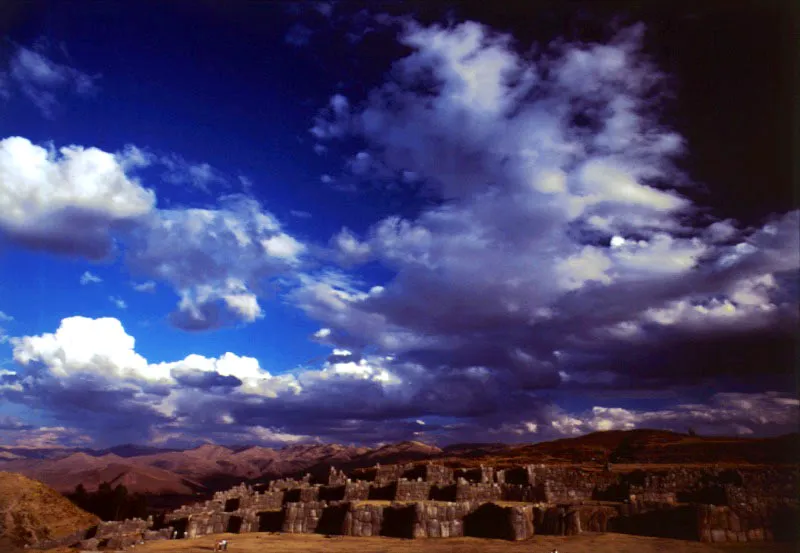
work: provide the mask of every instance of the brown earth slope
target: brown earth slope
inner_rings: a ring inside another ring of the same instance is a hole
[[[43,482],[61,492],[66,493],[73,491],[78,484],[82,484],[89,491],[96,490],[102,482],[109,482],[112,486],[123,483],[131,493],[137,492],[155,494],[191,494],[199,490],[204,490],[203,486],[175,473],[137,462],[133,459],[124,459],[112,454],[96,457],[83,453],[75,453],[60,459],[19,459],[0,463],[0,469],[17,472]]]
[[[46,539],[53,539],[67,536],[79,530],[85,529],[100,523],[98,518],[80,509],[55,490],[39,482],[18,474],[4,472],[0,472],[0,551],[5,552]]]

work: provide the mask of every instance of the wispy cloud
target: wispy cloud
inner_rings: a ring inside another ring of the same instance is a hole
[[[154,292],[156,288],[156,283],[151,280],[140,283],[133,283],[132,286],[135,291],[140,292]]]
[[[80,284],[85,285],[95,283],[99,283],[103,281],[103,279],[94,274],[89,271],[85,271],[80,278]]]
[[[226,184],[227,180],[222,173],[207,163],[193,163],[176,154],[161,157],[159,161],[168,170],[162,175],[162,179],[173,184],[188,184],[209,194],[211,185],[218,184]]]
[[[109,296],[109,301],[111,301],[117,308],[122,309],[127,309],[127,304],[122,298],[115,296]]]
[[[307,45],[310,41],[313,34],[313,31],[304,25],[296,23],[288,30],[285,36],[285,43],[298,47]]]
[[[54,110],[58,104],[59,96],[71,93],[81,97],[89,97],[97,92],[96,82],[100,76],[92,76],[65,63],[59,63],[47,56],[49,49],[46,43],[42,42],[31,48],[18,46],[11,58],[9,66],[9,73],[10,79],[1,79],[5,81],[11,81],[27,98],[33,102],[44,116],[49,118],[54,115]],[[0,89],[9,90],[8,85]]]

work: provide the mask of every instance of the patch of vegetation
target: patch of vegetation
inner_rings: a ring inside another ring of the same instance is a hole
[[[120,484],[114,487],[104,481],[95,492],[87,492],[83,485],[79,484],[73,493],[66,496],[81,509],[96,515],[104,521],[123,520],[130,518],[146,518],[148,514],[147,498],[140,494],[130,494],[125,486]]]

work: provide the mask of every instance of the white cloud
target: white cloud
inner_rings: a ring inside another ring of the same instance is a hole
[[[496,388],[490,371],[477,367],[460,375],[438,376],[415,364],[396,363],[391,357],[363,356],[337,348],[320,369],[302,369],[275,375],[261,367],[257,359],[228,352],[216,358],[192,354],[179,361],[151,363],[135,351],[135,342],[116,319],[65,318],[56,332],[13,339],[13,355],[22,372],[0,371],[0,396],[33,407],[47,406],[48,413],[74,425],[73,433],[100,439],[110,430],[118,440],[121,432],[133,432],[141,440],[167,444],[179,434],[187,438],[250,437],[269,443],[292,443],[320,436],[340,440],[360,431],[367,442],[384,439],[404,439],[424,425],[431,437],[446,436],[451,439],[537,436],[544,439],[601,430],[641,428],[665,428],[682,431],[691,426],[701,433],[731,434],[787,431],[799,422],[800,402],[792,395],[777,393],[717,393],[703,403],[681,403],[651,411],[599,405],[586,412],[571,413],[546,402],[533,403],[502,388]],[[476,402],[495,393],[511,410],[475,417]],[[461,422],[442,426],[429,418],[431,414],[460,418]],[[103,416],[86,417],[82,409],[89,409]]]
[[[80,284],[85,285],[95,283],[99,283],[103,281],[103,279],[94,274],[89,271],[85,271],[80,278]]]
[[[371,250],[370,245],[364,242],[360,242],[356,236],[348,228],[344,228],[330,240],[340,260],[345,263],[362,263],[370,256]]]
[[[241,185],[242,189],[245,193],[249,193],[252,189],[253,185],[253,180],[243,175],[239,175],[238,178]]]
[[[307,246],[282,230],[281,224],[271,213],[264,211],[256,201],[244,196],[230,196],[222,199],[217,209],[189,209],[161,210],[145,221],[132,235],[129,243],[127,261],[136,271],[169,283],[181,296],[180,308],[173,315],[173,322],[183,328],[199,330],[212,328],[238,321],[252,322],[263,315],[257,300],[264,279],[292,271],[301,261]]]
[[[299,261],[299,257],[306,249],[304,245],[289,235],[281,233],[262,240],[261,243],[264,249],[270,256],[286,260],[287,262],[296,263]]]
[[[132,145],[127,145],[121,153],[111,154],[98,149],[69,146],[56,151],[35,145],[21,136],[0,140],[0,232],[20,245],[52,252],[98,259],[107,258],[114,252],[116,241],[124,243],[128,263],[137,274],[154,280],[135,285],[138,292],[151,290],[156,279],[169,283],[183,300],[172,320],[184,328],[205,329],[240,321],[251,322],[263,316],[258,300],[265,279],[293,271],[302,263],[308,247],[285,231],[275,216],[263,210],[258,202],[244,195],[222,196],[212,208],[155,209],[156,195],[128,173],[154,162],[154,156]],[[199,180],[196,184],[202,186],[216,180],[216,171],[204,165],[187,165],[177,155],[160,160]],[[96,281],[88,270],[81,280],[84,285]]]
[[[699,258],[709,251],[709,247],[698,238],[686,239],[676,239],[666,233],[657,233],[648,240],[618,242],[612,253],[613,258],[619,268],[633,275],[652,274],[675,274],[684,273],[694,268],[697,264]]]
[[[654,111],[663,90],[663,77],[640,50],[645,29],[640,24],[619,32],[608,44],[584,44],[561,41],[517,55],[513,39],[475,23],[424,27],[407,20],[399,37],[410,53],[393,64],[385,82],[357,102],[335,94],[320,111],[310,132],[319,143],[355,148],[345,155],[345,169],[371,186],[380,183],[408,194],[420,188],[433,200],[411,217],[387,216],[358,237],[345,227],[330,239],[331,255],[345,266],[374,259],[392,274],[385,281],[363,284],[345,274],[304,274],[291,299],[329,331],[325,343],[356,349],[371,347],[438,374],[484,366],[488,383],[519,389],[564,385],[563,373],[572,387],[612,386],[625,370],[631,386],[643,385],[628,366],[662,338],[695,332],[729,338],[746,329],[780,333],[798,315],[774,298],[791,290],[774,290],[758,279],[800,269],[799,214],[780,216],[748,235],[731,221],[692,226],[697,207],[673,183],[686,181],[675,163],[685,147],[683,139],[661,123]],[[569,433],[578,424],[568,418],[556,421]],[[382,287],[380,295],[365,292],[375,283]],[[624,351],[623,344],[645,348]]]
[[[621,408],[593,407],[591,414],[582,420],[580,426],[585,430],[627,430],[635,428],[665,428],[682,429],[692,427],[699,431],[720,434],[753,434],[752,429],[769,425],[780,427],[787,427],[800,423],[800,400],[775,392],[763,393],[717,393],[705,404],[679,404],[672,408],[650,411],[638,411]]]
[[[33,247],[61,252],[73,252],[93,257],[101,257],[107,254],[111,246],[110,229],[115,223],[138,218],[152,211],[155,204],[154,192],[142,187],[136,179],[127,176],[123,167],[124,154],[114,155],[95,148],[85,148],[78,146],[63,147],[58,152],[40,147],[21,137],[11,137],[0,141],[0,230],[19,242]]]
[[[207,163],[192,163],[177,154],[172,154],[168,156],[162,156],[159,161],[168,170],[162,175],[162,179],[173,184],[188,184],[207,193],[210,193],[210,186],[214,184],[223,184],[227,183],[227,179],[217,170]],[[247,188],[253,183],[248,180],[244,181],[240,176],[240,183]]]
[[[175,323],[182,327],[189,329],[202,329],[213,328],[223,324],[222,315],[217,311],[219,306],[224,307],[226,311],[236,319],[246,322],[252,322],[264,316],[255,294],[249,291],[245,283],[238,279],[230,277],[215,285],[200,284],[182,291],[182,298],[177,312],[173,314]]]
[[[28,448],[42,449],[72,447],[90,447],[94,444],[91,437],[78,431],[62,426],[49,426],[33,427],[29,425],[21,425],[18,429],[5,429],[0,435],[0,445]]]
[[[607,284],[611,283],[612,279],[607,273],[612,266],[611,261],[602,249],[591,246],[585,246],[581,251],[559,262],[556,266],[556,272],[559,276],[560,285],[566,290],[573,290],[581,288],[587,283],[592,281]]]
[[[109,301],[111,301],[117,308],[122,309],[127,309],[127,304],[122,298],[115,296],[109,296]]]
[[[141,283],[136,283],[132,284],[133,289],[138,292],[154,292],[156,288],[156,284],[153,280],[149,280]]]
[[[36,377],[44,372],[54,377],[68,379],[83,374],[92,374],[105,379],[120,379],[131,378],[149,380],[169,378],[168,371],[154,370],[143,357],[134,351],[135,340],[125,332],[120,322],[113,318],[92,319],[83,317],[72,317],[63,320],[56,332],[11,339],[14,360]]]
[[[127,334],[117,319],[73,317],[63,320],[56,332],[12,339],[14,361],[23,369],[21,374],[5,371],[13,380],[13,386],[2,385],[0,391],[13,401],[34,402],[43,397],[59,397],[47,409],[54,409],[56,415],[72,420],[72,410],[76,404],[109,411],[95,423],[101,427],[105,421],[120,424],[124,421],[153,438],[175,429],[206,436],[218,424],[229,428],[223,432],[253,432],[264,441],[292,442],[309,437],[305,431],[281,431],[275,424],[276,413],[287,411],[306,418],[319,409],[321,417],[330,419],[331,413],[352,408],[352,398],[364,395],[366,385],[376,397],[386,396],[370,407],[380,409],[384,401],[401,402],[400,380],[386,367],[387,359],[377,358],[352,360],[348,357],[336,356],[318,369],[275,375],[262,368],[257,359],[228,352],[215,359],[193,354],[174,362],[150,363],[136,351],[134,338]],[[335,396],[345,403],[326,401]],[[303,426],[302,419],[297,419],[294,426]],[[92,426],[85,419],[76,422]]]

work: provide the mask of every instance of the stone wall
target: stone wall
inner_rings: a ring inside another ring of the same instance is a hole
[[[796,543],[798,539],[798,522],[800,515],[796,504],[788,502],[765,502],[758,504],[748,504],[737,507],[705,505],[696,506],[697,528],[698,537],[701,541],[718,543],[729,542],[789,541]]]
[[[327,506],[326,502],[321,502],[314,501],[302,503],[288,503],[285,507],[285,516],[282,529],[283,532],[292,533],[312,533],[316,532],[317,526],[324,510]]]
[[[542,487],[546,501],[553,503],[564,503],[586,501],[596,497],[598,490],[603,490],[618,483],[619,475],[604,471],[591,471],[579,468],[563,467],[546,467],[539,465],[530,467],[528,471],[531,479],[531,485]]]
[[[345,485],[345,487],[343,499],[350,501],[365,500],[369,498],[371,486],[369,482],[356,482],[348,481]]]
[[[397,501],[427,501],[430,497],[432,485],[429,482],[413,481],[402,479],[396,483],[397,485],[394,498]]]
[[[536,503],[546,501],[545,491],[543,485],[539,485],[509,484],[500,484],[500,493],[502,501],[514,501]]]
[[[283,503],[284,495],[284,491],[265,491],[254,496],[253,501],[246,506],[260,510],[279,510]]]
[[[398,480],[405,475],[406,472],[414,470],[414,465],[409,463],[410,464],[386,465],[376,465],[374,476],[374,483],[379,486],[384,486]]]
[[[453,470],[447,467],[440,465],[430,463],[425,466],[424,481],[436,485],[447,485],[455,483]]]
[[[327,476],[322,483],[331,486],[341,486],[345,484],[348,479],[346,475],[343,471],[337,471],[332,465]]]
[[[494,501],[502,499],[502,490],[500,484],[472,484],[461,479],[456,485],[456,492],[455,501],[486,502]]]
[[[307,486],[311,484],[311,474],[306,474],[301,480],[283,478],[270,481],[269,486],[269,490],[283,490],[293,488],[300,486]]]
[[[372,505],[352,503],[348,505],[343,521],[341,529],[341,534],[351,536],[367,537],[382,535],[383,522],[384,518],[384,507],[379,505]]]
[[[462,469],[455,469],[453,475],[454,481],[457,481],[462,478],[468,482],[473,483],[492,483],[496,481],[494,467],[487,467],[482,465],[478,468]]]
[[[178,509],[164,519],[180,537],[194,537],[211,533],[264,531],[311,532],[360,536],[437,537],[468,535],[516,540],[529,538],[534,533],[565,535],[605,531],[710,541],[753,541],[789,538],[792,512],[796,517],[797,505],[784,499],[796,497],[797,471],[763,470],[680,469],[625,473],[567,467],[529,465],[496,472],[492,467],[453,470],[430,463],[423,465],[376,466],[372,471],[362,471],[360,480],[352,481],[332,468],[325,485],[310,484],[310,479],[272,481],[264,494],[244,485],[216,494],[212,500]],[[392,501],[389,505],[360,503],[366,499]],[[139,528],[132,533],[125,531],[118,536],[147,535]],[[493,503],[500,500],[527,504],[510,506]],[[700,507],[700,503],[718,504]]]
[[[418,502],[404,509],[413,509],[413,518],[411,522],[411,537],[418,538],[460,537],[464,535],[464,518],[473,510],[473,505],[467,502],[457,503],[448,503]]]

